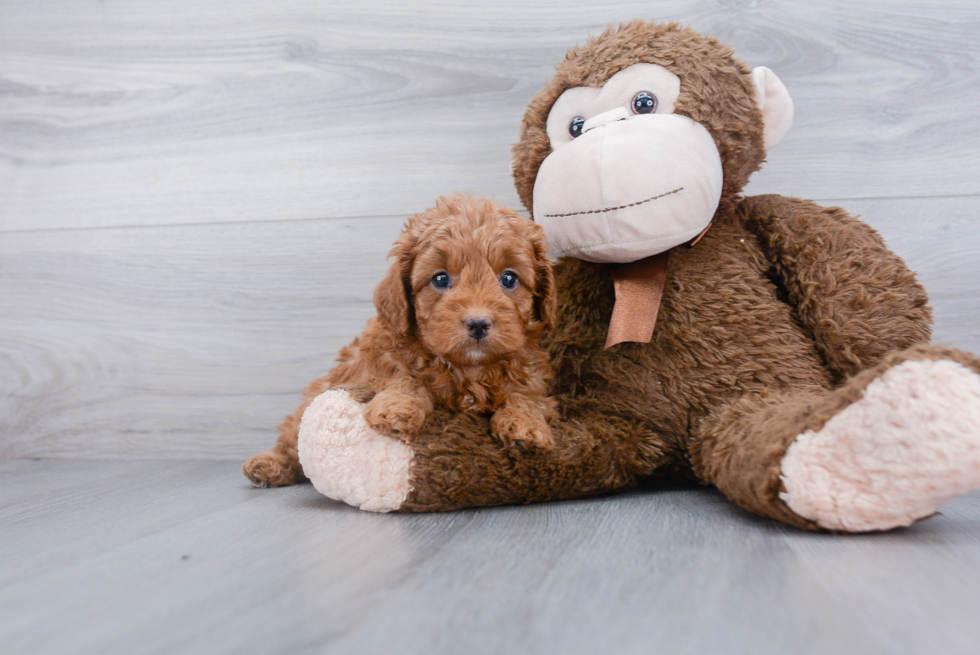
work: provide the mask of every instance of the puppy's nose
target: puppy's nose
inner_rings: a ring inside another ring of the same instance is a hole
[[[488,318],[482,317],[473,317],[465,320],[464,323],[468,331],[471,338],[478,340],[484,338],[489,331],[491,326],[491,322]]]

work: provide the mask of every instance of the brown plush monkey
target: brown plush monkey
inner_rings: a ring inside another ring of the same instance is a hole
[[[838,209],[774,195],[744,198],[741,189],[788,127],[793,107],[781,82],[767,69],[748,70],[725,45],[684,28],[636,21],[611,30],[568,53],[551,82],[530,102],[514,152],[514,179],[521,198],[565,257],[555,269],[560,299],[555,328],[545,339],[556,373],[554,393],[561,405],[554,450],[507,448],[492,438],[486,417],[437,413],[410,444],[372,432],[360,418],[360,406],[343,390],[328,391],[304,415],[299,447],[304,470],[322,492],[367,510],[440,511],[471,506],[538,502],[625,490],[658,473],[682,473],[715,486],[743,508],[805,528],[856,531],[890,529],[929,515],[943,502],[980,484],[980,360],[969,353],[929,346],[931,316],[925,293],[901,259],[888,250],[875,230]]]

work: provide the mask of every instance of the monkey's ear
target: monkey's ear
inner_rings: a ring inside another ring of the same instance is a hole
[[[411,291],[410,286],[404,275],[402,257],[397,257],[381,282],[376,288],[374,294],[374,301],[379,319],[383,326],[397,334],[407,335],[413,320],[413,308],[410,296]]]
[[[786,88],[774,72],[763,66],[753,68],[752,77],[756,93],[756,101],[763,114],[764,130],[764,146],[767,151],[780,142],[791,126],[794,112],[793,102]]]

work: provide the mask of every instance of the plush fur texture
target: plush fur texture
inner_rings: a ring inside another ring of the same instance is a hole
[[[363,416],[363,405],[352,398],[347,391],[337,389],[324,392],[314,399],[304,414],[298,433],[298,457],[303,470],[320,493],[367,511],[387,512],[398,509],[404,502],[409,491],[409,465],[412,455],[411,449],[404,441],[380,434],[369,426]]]
[[[722,155],[724,174],[722,198],[711,230],[695,248],[673,248],[658,323],[650,343],[625,343],[603,349],[614,301],[613,282],[607,265],[563,258],[555,268],[559,302],[553,328],[542,338],[555,370],[554,389],[561,417],[553,423],[555,449],[519,450],[502,446],[493,436],[485,415],[436,409],[411,444],[410,490],[400,511],[444,511],[462,507],[535,502],[621,491],[664,475],[682,474],[715,486],[745,509],[804,528],[866,529],[887,524],[853,522],[861,503],[843,503],[825,513],[806,475],[792,463],[829,461],[866,470],[875,463],[855,457],[861,436],[836,428],[863,411],[869,422],[863,429],[881,444],[891,439],[928,440],[930,435],[945,434],[942,448],[948,453],[966,453],[976,438],[969,408],[943,405],[941,412],[910,410],[917,416],[915,433],[901,438],[883,412],[847,409],[872,406],[882,387],[900,406],[910,399],[910,378],[928,369],[930,384],[945,388],[958,386],[965,371],[980,373],[980,360],[967,353],[928,345],[932,319],[925,292],[902,261],[873,229],[839,209],[775,195],[745,198],[739,194],[748,177],[764,160],[762,115],[756,104],[750,71],[719,42],[678,26],[636,22],[613,29],[569,52],[552,81],[530,102],[514,152],[514,183],[529,210],[537,170],[550,148],[544,126],[552,103],[567,87],[598,86],[616,72],[641,61],[663,65],[681,77],[676,111],[705,125]],[[896,513],[910,520],[942,496],[918,486],[908,495],[890,495],[883,504],[900,503]],[[787,451],[802,434],[837,435],[818,440],[788,456]],[[890,378],[889,371],[908,362],[956,362],[958,366],[907,366]],[[927,479],[933,472],[910,469],[906,477]],[[911,443],[909,453],[921,452],[924,445]]]
[[[410,218],[390,254],[394,262],[373,296],[378,314],[369,321],[362,335],[340,351],[338,366],[307,389],[302,407],[282,424],[279,442],[273,449],[248,460],[243,471],[258,487],[291,484],[303,475],[295,450],[299,421],[310,402],[326,389],[355,387],[365,392],[364,420],[376,431],[411,441],[436,406],[459,412],[490,414],[493,433],[503,443],[551,448],[554,442],[548,422],[555,417],[555,401],[547,395],[552,375],[546,354],[538,345],[539,336],[552,322],[555,309],[554,277],[542,228],[489,200],[457,196],[440,199],[433,208]],[[513,289],[504,286],[503,275],[517,276]],[[445,289],[436,284],[436,275],[444,275]]]

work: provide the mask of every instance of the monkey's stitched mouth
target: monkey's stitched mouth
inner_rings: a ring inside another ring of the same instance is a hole
[[[544,217],[565,217],[578,215],[595,214],[607,212],[627,208],[644,204],[682,191],[685,187],[680,187],[670,191],[648,198],[644,200],[624,205],[595,210],[583,211],[559,214],[545,214]]]

